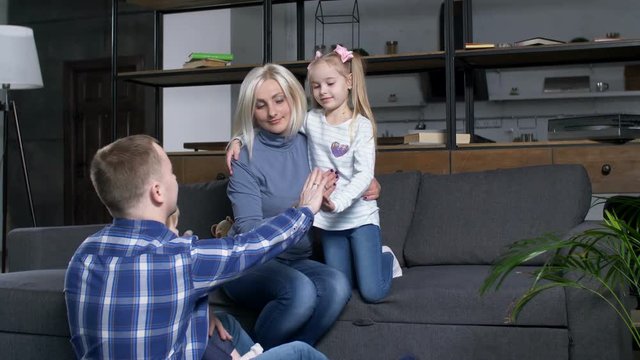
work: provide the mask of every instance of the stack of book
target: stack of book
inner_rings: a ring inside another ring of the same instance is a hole
[[[233,54],[227,53],[218,53],[196,52],[192,52],[187,58],[186,62],[183,64],[183,68],[192,68],[213,67],[217,67],[226,66],[230,64],[233,59]]]
[[[404,144],[415,145],[438,144],[445,144],[447,135],[445,131],[429,130],[411,130],[408,134],[404,136]],[[469,144],[471,140],[470,134],[464,133],[456,133],[456,144]]]

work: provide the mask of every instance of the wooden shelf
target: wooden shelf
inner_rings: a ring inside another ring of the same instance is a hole
[[[118,79],[124,80],[147,86],[162,87],[197,86],[241,83],[244,78],[249,71],[260,64],[252,64],[250,65],[235,65],[212,68],[186,69],[154,70],[120,73]],[[444,68],[444,52],[439,52],[401,54],[395,55],[373,56],[366,57],[368,75],[380,75],[417,72],[433,69]],[[286,67],[299,77],[305,78],[309,61],[293,61],[279,64]]]
[[[586,63],[600,63],[636,61],[640,60],[640,40],[620,40],[608,42],[593,42],[521,47],[500,48],[481,50],[458,50],[455,54],[456,60],[468,66],[475,68],[502,68],[536,66],[564,65]]]
[[[177,10],[213,9],[218,8],[228,8],[246,6],[252,6],[261,5],[265,2],[258,0],[125,0],[126,3],[144,8],[164,11]],[[273,4],[289,3],[296,2],[296,0],[272,0]]]
[[[186,69],[154,70],[120,73],[118,79],[128,81],[147,86],[162,87],[171,87],[190,86],[213,85],[241,83],[246,74],[258,64],[238,66],[234,65],[222,67],[210,68]]]

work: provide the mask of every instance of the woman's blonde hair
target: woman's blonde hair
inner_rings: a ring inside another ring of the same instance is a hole
[[[147,189],[147,184],[152,178],[160,176],[162,163],[161,157],[153,144],[157,144],[157,140],[147,135],[132,135],[118,140],[98,150],[91,163],[90,172],[91,181],[100,199],[114,217],[123,217],[142,197]]]
[[[350,100],[351,104],[349,104],[353,111],[353,120],[359,115],[366,117],[371,123],[373,130],[373,134],[374,140],[377,136],[377,128],[368,98],[365,77],[365,72],[366,65],[364,60],[361,55],[357,53],[353,53],[353,58],[343,63],[341,56],[336,51],[332,51],[312,61],[309,66],[309,74],[312,67],[321,62],[323,62],[334,68],[347,79],[351,73],[352,85]],[[314,108],[322,108],[319,104],[311,93],[311,100]],[[351,126],[355,126],[353,122]]]
[[[284,135],[289,138],[299,132],[305,118],[307,109],[306,98],[304,91],[300,83],[290,71],[281,65],[273,64],[266,64],[266,65],[252,69],[247,75],[241,84],[239,97],[234,117],[234,134],[242,136],[250,156],[251,157],[256,126],[254,118],[254,113],[256,101],[256,91],[259,86],[269,79],[276,81],[282,89],[286,100],[290,107],[290,117],[289,127]]]

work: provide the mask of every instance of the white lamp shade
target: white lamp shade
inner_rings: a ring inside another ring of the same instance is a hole
[[[43,84],[35,42],[32,29],[27,27],[7,25],[0,25],[0,85],[8,84],[11,90],[41,88]]]

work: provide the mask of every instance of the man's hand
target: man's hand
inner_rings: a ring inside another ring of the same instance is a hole
[[[215,329],[217,331],[221,340],[225,341],[232,340],[232,336],[229,334],[220,321],[215,315],[210,306],[209,309],[209,328],[208,335],[209,337],[213,336]]]
[[[369,201],[378,199],[380,195],[381,189],[381,187],[378,181],[374,178],[373,178],[368,188],[365,192],[362,197],[363,200]]]
[[[322,203],[324,190],[327,183],[327,178],[325,177],[320,169],[316,168],[310,174],[307,179],[301,192],[298,204],[301,207],[308,207],[315,215],[319,210]]]
[[[228,144],[226,154],[226,164],[228,168],[230,175],[232,175],[232,168],[231,164],[232,160],[238,160],[240,155],[241,145],[240,141],[236,139],[234,139]]]

